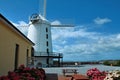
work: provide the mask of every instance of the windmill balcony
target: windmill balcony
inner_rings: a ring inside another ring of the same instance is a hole
[[[49,57],[58,58],[56,57],[62,58],[63,56],[63,54],[62,53],[50,52],[49,53],[43,52],[35,52],[34,56],[37,57]]]

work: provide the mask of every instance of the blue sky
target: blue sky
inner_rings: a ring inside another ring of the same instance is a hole
[[[111,59],[120,59],[120,8],[120,0],[47,0],[47,14],[46,18],[52,23],[50,24],[61,24],[68,23],[73,24],[76,26],[72,28],[52,28],[52,30],[53,50],[56,52],[62,52],[64,56],[64,60],[67,61],[73,61],[71,60],[78,61],[94,60]],[[43,10],[43,1],[41,0],[21,0],[19,1],[15,0],[9,1],[11,0],[0,0],[0,13],[4,16],[10,21],[17,26],[24,25],[28,24],[29,20],[28,19],[30,15],[34,13],[38,13],[42,14]],[[28,28],[26,27],[22,28],[18,27],[26,36]]]

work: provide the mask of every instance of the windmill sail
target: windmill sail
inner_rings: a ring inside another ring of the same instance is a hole
[[[59,25],[51,25],[51,27],[74,27],[74,25],[68,24],[63,24]]]
[[[46,0],[44,0],[44,6],[43,13],[43,17],[46,18],[46,8],[47,4],[46,6]]]

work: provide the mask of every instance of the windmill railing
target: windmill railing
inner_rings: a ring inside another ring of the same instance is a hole
[[[48,57],[46,56],[55,57],[63,57],[63,54],[62,53],[50,52],[46,53],[48,52],[35,52],[34,56],[42,56],[46,57],[44,56]]]

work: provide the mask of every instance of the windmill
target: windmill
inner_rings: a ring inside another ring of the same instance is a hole
[[[63,24],[65,25],[53,25],[45,18],[46,16],[46,0],[44,0],[44,7],[43,16],[39,14],[33,14],[29,19],[29,25],[28,34],[28,38],[35,43],[34,50],[34,65],[37,66],[43,66],[41,67],[52,66],[53,64],[53,60],[54,58],[58,58],[58,62],[60,63],[60,58],[62,58],[62,55],[59,53],[53,53],[52,49],[52,45],[51,32],[51,27],[73,27],[73,25]]]

